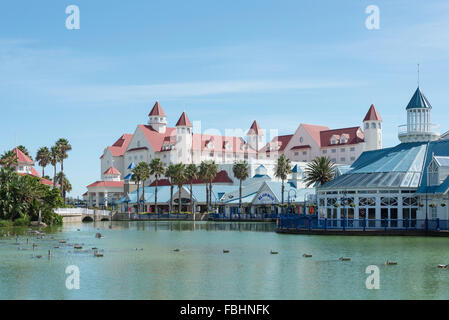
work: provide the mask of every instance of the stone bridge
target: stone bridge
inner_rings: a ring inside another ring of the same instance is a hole
[[[111,221],[112,213],[111,211],[103,210],[92,209],[82,208],[59,208],[54,210],[55,213],[63,217],[63,223],[72,222],[84,222],[105,221]]]

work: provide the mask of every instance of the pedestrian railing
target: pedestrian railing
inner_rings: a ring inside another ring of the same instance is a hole
[[[427,219],[326,219],[328,218],[319,219],[315,216],[309,216],[299,215],[293,216],[281,215],[277,221],[277,228],[281,230],[307,229],[314,230],[339,230],[343,231],[350,230],[358,231],[375,230],[381,230],[385,231],[394,230],[403,230],[408,231],[419,230],[438,231],[449,230],[449,220],[431,219],[425,220]]]
[[[162,214],[156,214],[152,213],[144,214],[137,214],[135,213],[130,215],[131,220],[160,220],[158,219],[165,220],[187,220],[193,215],[185,214],[170,214],[166,213]]]
[[[234,221],[252,221],[271,220],[275,221],[274,220],[280,217],[280,215],[275,213],[271,213],[245,214],[224,214],[221,213],[217,214],[210,214],[209,217],[212,220]],[[297,216],[297,214],[285,214],[287,215],[282,215],[287,217],[290,216]]]

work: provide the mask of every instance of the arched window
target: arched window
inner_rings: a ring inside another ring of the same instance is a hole
[[[373,122],[371,125],[371,128],[375,129],[377,126],[375,125],[377,124]]]

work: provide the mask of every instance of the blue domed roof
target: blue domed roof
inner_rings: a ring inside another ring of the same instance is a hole
[[[430,104],[427,99],[421,91],[419,87],[418,87],[415,92],[407,106],[406,110],[413,109],[430,109],[432,108]]]

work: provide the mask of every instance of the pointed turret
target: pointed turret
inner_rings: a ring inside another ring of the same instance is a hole
[[[165,133],[166,129],[166,126],[167,122],[165,113],[161,107],[158,101],[156,101],[156,102],[149,114],[149,119],[148,123],[152,128],[160,133]]]
[[[259,125],[255,119],[251,126],[247,134],[248,135],[257,135],[255,136],[263,135],[263,133]]]
[[[365,139],[364,150],[367,151],[381,149],[382,147],[382,119],[380,115],[374,105],[372,103],[363,121],[364,125],[364,141]]]
[[[422,92],[419,87],[418,87],[415,92],[411,99],[406,108],[406,110],[415,109],[430,109],[432,108],[430,104],[425,96]]]
[[[176,127],[181,126],[188,127],[192,127],[192,124],[189,119],[186,113],[184,112],[183,112],[176,124]]]
[[[263,147],[264,146],[263,135],[263,131],[255,119],[247,133],[247,139],[249,146],[253,149],[257,151]]]
[[[165,113],[161,107],[158,101],[156,101],[156,102],[149,114],[149,116],[161,116],[166,117]]]
[[[399,127],[399,138],[401,142],[425,142],[438,140],[440,137],[439,126],[431,123],[431,110],[432,108],[429,102],[422,92],[419,86],[418,86],[406,108],[407,114],[407,125],[403,125]]]
[[[370,120],[378,121],[382,121],[382,119],[379,114],[377,110],[374,105],[375,104],[371,104],[371,105],[363,121],[372,121]]]

